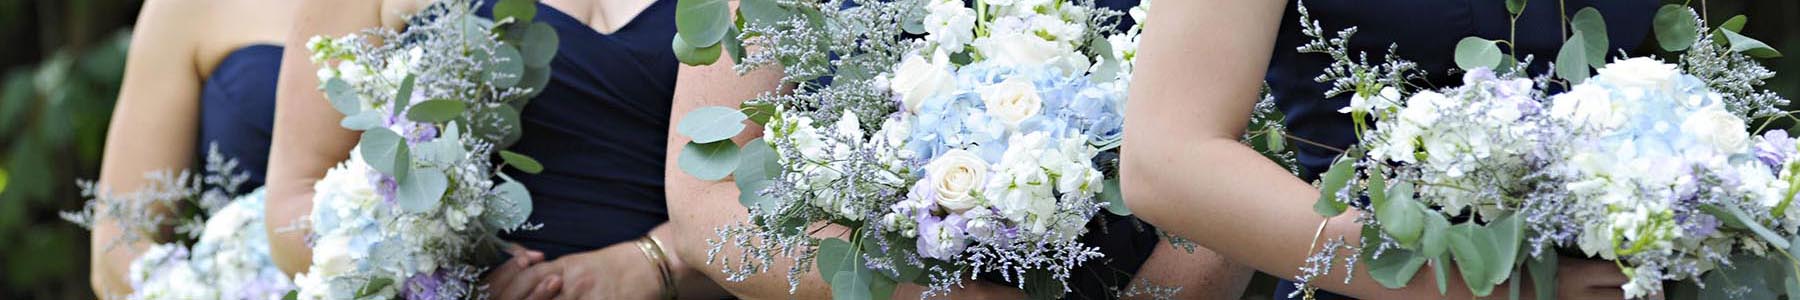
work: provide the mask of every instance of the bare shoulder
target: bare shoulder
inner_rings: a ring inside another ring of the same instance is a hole
[[[300,1],[240,0],[151,0],[185,2],[183,6],[195,8],[184,11],[190,29],[196,33],[197,38],[194,42],[194,56],[196,67],[203,76],[208,75],[220,61],[234,51],[254,45],[280,45],[285,41],[287,32],[291,27],[294,9]]]

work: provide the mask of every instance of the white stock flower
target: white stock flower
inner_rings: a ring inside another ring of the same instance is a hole
[[[1721,153],[1737,153],[1749,146],[1749,138],[1745,122],[1740,118],[1726,111],[1719,105],[1715,104],[1698,110],[1684,120],[1681,126],[1682,131],[1711,146]]]
[[[982,57],[988,61],[1010,66],[1029,66],[1045,64],[1071,50],[1060,49],[1057,43],[1026,32],[1010,31],[998,31],[991,36],[976,39],[973,44]]]
[[[960,52],[974,37],[975,14],[974,10],[967,7],[960,0],[937,0],[928,6],[929,13],[924,20],[924,26],[930,40],[937,42],[940,47],[949,49],[949,52]]]
[[[1672,86],[1680,74],[1679,68],[1675,65],[1664,63],[1653,58],[1645,57],[1637,57],[1628,59],[1615,61],[1600,68],[1593,80],[1602,81],[1625,87],[1640,87],[1660,90]]]
[[[974,207],[978,204],[978,200],[971,193],[986,183],[989,169],[988,163],[973,153],[962,149],[953,149],[934,159],[925,166],[927,174],[925,179],[936,192],[938,204],[948,210],[955,212],[962,212]]]
[[[1553,96],[1550,107],[1550,116],[1568,121],[1574,122],[1578,127],[1597,129],[1609,129],[1621,126],[1627,121],[1622,104],[1612,100],[1612,95],[1603,88],[1587,84],[1579,84],[1567,92]]]
[[[1349,113],[1354,112],[1371,113],[1378,110],[1384,110],[1390,107],[1397,105],[1401,96],[1398,90],[1392,87],[1385,87],[1372,97],[1370,97],[1357,93],[1351,97],[1349,105],[1337,111],[1341,113]]]
[[[1001,162],[997,167],[996,178],[990,180],[984,190],[985,194],[994,199],[993,204],[999,211],[1001,216],[1015,222],[1024,222],[1046,217],[1055,212],[1057,200],[1053,192],[1054,184],[1038,158],[1046,152],[1053,152],[1057,150],[1048,147],[1048,135],[1043,132],[1034,132],[1029,134],[1015,135],[1009,138],[1008,148],[1002,155]],[[1033,228],[1041,232],[1045,224]]]
[[[916,54],[909,55],[905,58],[896,71],[889,85],[895,95],[899,96],[908,112],[916,112],[925,100],[957,89],[957,84],[951,72],[951,67],[946,54],[941,50],[934,51],[930,60]]]
[[[1039,114],[1042,109],[1042,99],[1034,85],[1027,79],[1015,77],[1007,79],[1000,83],[980,88],[979,93],[986,107],[987,114],[999,120],[1009,128],[1016,128],[1024,121]]]

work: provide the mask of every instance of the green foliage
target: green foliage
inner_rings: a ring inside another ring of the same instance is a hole
[[[726,0],[679,0],[676,5],[676,24],[678,32],[678,36],[688,44],[697,47],[708,47],[716,45],[726,35],[727,27],[732,26],[731,19],[731,10]]]
[[[499,153],[502,159],[506,164],[523,172],[530,174],[537,174],[543,171],[543,165],[536,160],[528,156],[514,152],[505,150],[501,150]]]
[[[1555,63],[1555,73],[1557,77],[1569,81],[1569,85],[1578,84],[1586,80],[1590,75],[1587,59],[1586,47],[1584,46],[1585,40],[1583,33],[1578,32],[1571,37],[1561,48],[1557,55]]]
[[[1104,181],[1104,188],[1098,197],[1107,203],[1106,210],[1110,213],[1121,216],[1129,216],[1133,214],[1125,202],[1120,183],[1118,178],[1109,178]]]
[[[710,181],[722,179],[733,172],[739,164],[739,147],[730,140],[721,140],[709,143],[697,143],[691,142],[685,145],[678,158],[678,165],[685,172],[700,179]]]
[[[406,115],[408,119],[419,122],[432,123],[441,123],[449,121],[463,115],[463,112],[467,109],[467,105],[461,101],[445,99],[435,99],[421,102],[412,106],[406,110]]]
[[[1454,60],[1458,67],[1465,70],[1472,70],[1483,67],[1494,69],[1500,66],[1501,62],[1504,57],[1496,41],[1492,41],[1472,36],[1463,38],[1456,46]]]
[[[1384,287],[1391,289],[1404,288],[1427,261],[1427,257],[1408,250],[1400,249],[1389,249],[1378,257],[1373,257],[1373,251],[1364,251],[1363,257],[1368,264],[1368,271],[1373,278]]]
[[[1597,68],[1606,65],[1606,58],[1610,45],[1610,41],[1604,19],[1600,13],[1595,8],[1590,7],[1579,10],[1569,24],[1575,32],[1584,38],[1579,41],[1571,39],[1567,44],[1578,44],[1584,47],[1585,60],[1588,65]]]
[[[429,167],[413,168],[406,177],[399,177],[395,196],[400,208],[411,213],[422,213],[436,210],[441,203],[444,195],[449,187],[449,180],[446,174],[436,168]]]
[[[500,0],[492,9],[495,20],[503,21],[511,17],[517,23],[529,24],[533,22],[536,11],[536,0]]]
[[[678,60],[687,65],[710,65],[718,60],[721,48],[719,43],[706,47],[695,47],[684,39],[678,34],[672,41],[671,47]]]
[[[1670,4],[1662,7],[1658,10],[1653,20],[1654,24],[1653,28],[1655,36],[1663,50],[1672,52],[1685,50],[1692,46],[1698,34],[1698,27],[1690,10],[1685,6],[1674,4]]]
[[[377,128],[364,131],[359,142],[360,152],[365,162],[372,168],[384,174],[394,177],[398,180],[403,180],[411,170],[410,157],[410,150],[403,137],[386,128]]]
[[[688,113],[676,127],[678,132],[691,138],[695,143],[709,143],[729,139],[741,132],[748,126],[742,122],[748,120],[748,116],[737,110],[720,106],[709,106],[697,109]]]
[[[361,111],[361,101],[349,84],[341,79],[333,77],[324,83],[324,91],[333,108],[347,116],[353,116],[358,115]]]
[[[510,179],[497,185],[494,189],[495,196],[492,201],[486,201],[486,213],[493,217],[484,218],[491,223],[487,224],[499,228],[514,228],[524,224],[533,206],[530,195],[524,185]]]
[[[767,209],[775,209],[778,204],[777,199],[759,194],[759,192],[774,184],[782,169],[778,162],[778,157],[772,146],[766,143],[761,137],[748,142],[741,148],[739,165],[733,172],[734,182],[740,191],[739,202],[747,208],[760,207]]]
[[[1348,208],[1348,204],[1337,199],[1337,192],[1345,188],[1354,175],[1356,158],[1347,155],[1341,157],[1324,173],[1320,187],[1320,195],[1314,206],[1314,210],[1322,216],[1331,217],[1341,214]]]

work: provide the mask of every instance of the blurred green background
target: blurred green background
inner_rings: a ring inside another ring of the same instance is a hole
[[[56,213],[79,208],[82,201],[73,183],[76,178],[96,178],[102,144],[122,73],[129,31],[143,0],[0,0],[0,101],[0,299],[93,299],[87,277],[88,238],[83,230],[60,219]],[[1734,14],[1746,14],[1751,18],[1745,34],[1762,40],[1791,56],[1800,56],[1800,0],[1715,0],[1708,4],[1712,22],[1720,22]],[[1783,74],[1768,86],[1789,98],[1800,98],[1800,59],[1786,58],[1765,61]],[[1265,276],[1253,285],[1247,299],[1269,299],[1273,281]]]

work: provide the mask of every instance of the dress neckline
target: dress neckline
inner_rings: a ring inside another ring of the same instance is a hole
[[[651,5],[646,7],[641,11],[634,15],[626,23],[610,33],[602,32],[588,24],[558,8],[540,2],[537,4],[541,11],[547,11],[558,19],[577,25],[582,28],[588,34],[609,38],[626,32],[637,26],[641,20],[645,19],[645,14],[649,13],[659,5],[663,5],[664,0],[656,0]]]

